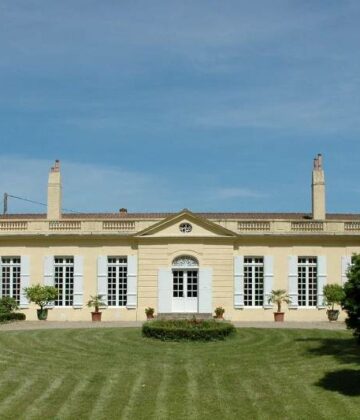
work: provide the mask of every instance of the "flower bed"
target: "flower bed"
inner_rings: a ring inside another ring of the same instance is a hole
[[[181,340],[202,341],[223,340],[227,337],[235,332],[235,328],[230,322],[220,322],[213,320],[199,320],[194,319],[190,320],[156,320],[145,322],[142,328],[142,332],[144,336],[158,339],[166,341],[172,340],[177,341]]]

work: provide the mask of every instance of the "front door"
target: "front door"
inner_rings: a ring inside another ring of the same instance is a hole
[[[194,312],[194,313],[198,312],[198,270],[190,269],[184,269],[180,270],[173,270],[173,290],[172,311],[175,312],[186,312],[184,313]]]

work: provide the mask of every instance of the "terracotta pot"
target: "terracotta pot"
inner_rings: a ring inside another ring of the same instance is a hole
[[[101,318],[102,312],[91,312],[92,317],[92,321],[96,322],[101,321]]]
[[[149,320],[154,319],[154,315],[152,314],[148,314],[150,315],[145,315],[147,316],[147,320]]]
[[[337,310],[328,309],[327,312],[327,314],[329,321],[336,321],[338,320],[339,312],[341,311]]]
[[[284,320],[284,312],[274,312],[274,321],[277,322],[283,322]]]

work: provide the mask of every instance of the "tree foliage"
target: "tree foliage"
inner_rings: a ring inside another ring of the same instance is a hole
[[[25,293],[28,300],[40,306],[40,309],[43,310],[46,305],[47,305],[56,299],[58,295],[58,292],[56,288],[52,286],[43,286],[37,283],[37,285],[25,288]]]
[[[344,286],[344,290],[345,296],[342,302],[343,309],[346,311],[348,316],[346,320],[346,324],[348,328],[354,330],[354,334],[358,339],[360,344],[360,255],[353,255],[352,263],[347,273],[348,280]]]
[[[278,289],[276,290],[272,290],[268,302],[277,305],[277,312],[282,312],[282,303],[287,303],[287,304],[291,303],[291,300],[289,296],[284,289]]]
[[[5,296],[1,298],[0,299],[0,314],[3,313],[11,313],[18,309],[18,305],[14,297]]]
[[[329,309],[334,310],[335,308],[335,304],[340,305],[343,300],[345,296],[344,290],[342,286],[338,284],[329,284],[324,286],[323,290],[325,301],[329,308]]]

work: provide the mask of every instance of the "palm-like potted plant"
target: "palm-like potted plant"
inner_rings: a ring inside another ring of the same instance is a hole
[[[155,309],[151,307],[147,307],[146,309],[145,307],[145,313],[148,321],[149,320],[154,318]]]
[[[38,320],[46,320],[48,315],[48,308],[45,307],[56,299],[58,295],[58,291],[55,287],[51,286],[43,286],[38,284],[33,286],[25,288],[25,294],[28,300],[40,306],[40,309],[37,309],[37,314]]]
[[[216,307],[214,311],[215,313],[215,318],[218,319],[223,319],[223,316],[225,312],[225,309],[222,307]]]
[[[96,294],[98,295],[90,296],[90,300],[86,303],[88,307],[93,307],[94,309],[95,310],[91,312],[92,317],[92,321],[101,321],[101,318],[102,312],[99,311],[99,307],[102,306],[106,305],[104,301],[103,302],[104,295],[100,294]]]
[[[345,296],[344,290],[342,286],[338,284],[330,284],[324,286],[323,291],[325,301],[328,307],[327,314],[329,321],[337,321],[340,311],[337,309],[335,309],[335,304],[340,305]]]
[[[277,305],[277,310],[274,314],[274,320],[277,322],[283,322],[284,320],[284,312],[282,312],[282,306],[283,302],[288,304],[292,302],[289,296],[284,289],[278,289],[276,290],[272,290],[268,302]]]

